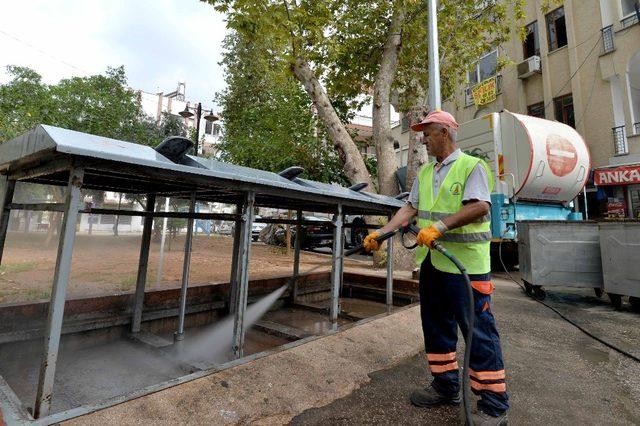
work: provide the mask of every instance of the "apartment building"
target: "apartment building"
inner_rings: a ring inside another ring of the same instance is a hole
[[[545,14],[541,9],[539,0],[527,1],[525,22],[527,35],[524,41],[517,37],[515,27],[511,40],[481,57],[469,67],[466,85],[443,103],[443,109],[452,112],[461,123],[495,112],[504,110],[556,120],[574,127],[584,138],[590,149],[593,169],[587,191],[590,217],[615,216],[640,217],[640,15],[638,0],[567,0]],[[404,153],[408,148],[409,122],[403,116],[393,132],[400,143],[397,151],[401,166],[406,165]],[[500,57],[513,63],[499,70]]]
[[[151,93],[139,90],[137,92],[140,98],[143,111],[148,115],[159,122],[164,111],[177,116],[188,106],[193,114],[197,102],[191,102],[185,98],[186,84],[183,82],[179,82],[175,91],[166,92]],[[217,146],[222,136],[222,125],[220,121],[210,121],[205,118],[208,113],[213,113],[213,110],[207,110],[203,108],[200,120],[199,149],[199,155],[210,156],[216,156],[217,152]],[[185,123],[188,129],[196,128],[196,114],[187,118],[180,117]]]

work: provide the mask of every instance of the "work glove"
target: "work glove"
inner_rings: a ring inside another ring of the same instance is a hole
[[[439,221],[434,223],[430,226],[421,229],[416,238],[416,243],[421,246],[427,245],[428,247],[433,248],[433,244],[435,240],[441,237],[448,229],[446,225],[441,221]]]
[[[376,251],[380,249],[380,243],[374,239],[380,236],[380,235],[379,231],[375,231],[373,232],[372,232],[366,236],[363,242],[363,246],[364,248],[367,252]]]

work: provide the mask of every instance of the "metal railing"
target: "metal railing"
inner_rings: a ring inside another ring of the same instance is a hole
[[[637,122],[633,124],[633,130],[635,135],[640,135],[640,122]]]
[[[625,129],[624,125],[612,128],[613,137],[614,143],[614,155],[618,156],[619,155],[624,155],[628,154],[628,147]]]
[[[603,47],[603,54],[609,53],[615,50],[613,24],[608,26],[601,29],[602,33]]]

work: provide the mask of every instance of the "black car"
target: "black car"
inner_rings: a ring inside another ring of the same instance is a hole
[[[301,238],[301,248],[307,250],[324,247],[332,247],[333,243],[333,229],[332,222],[328,217],[304,216],[304,221],[309,222],[317,222],[317,224],[306,224],[302,225],[300,234]],[[268,224],[260,233],[260,239],[267,244],[285,246],[286,238],[286,225],[282,224]],[[355,226],[350,228],[346,228],[346,239],[345,241],[347,246],[355,246],[361,244],[367,234],[365,223],[363,217],[356,217],[351,221]],[[296,226],[291,226],[291,246],[293,246],[297,237]]]

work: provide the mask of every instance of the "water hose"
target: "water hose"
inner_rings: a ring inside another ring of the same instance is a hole
[[[472,418],[470,401],[469,397],[470,385],[469,365],[470,361],[474,325],[475,321],[474,300],[473,290],[469,276],[463,264],[440,243],[437,240],[432,243],[432,248],[445,256],[454,264],[464,278],[469,302],[467,332],[465,336],[465,351],[463,365],[462,385],[463,389],[463,405],[464,423],[467,425],[472,425]],[[400,230],[402,237],[402,243],[404,247],[410,250],[418,246],[416,238],[421,229],[412,223],[405,223]]]
[[[463,264],[440,243],[436,241],[433,244],[433,248],[445,256],[454,264],[463,276],[466,283],[468,300],[469,302],[467,332],[465,338],[465,349],[463,365],[462,383],[464,416],[465,425],[473,425],[471,407],[469,395],[470,389],[470,380],[469,367],[475,319],[474,300],[473,290],[469,276]]]
[[[440,243],[436,241],[433,244],[433,248],[449,259],[456,267],[464,277],[466,285],[469,304],[468,311],[468,317],[467,332],[465,338],[465,349],[463,365],[462,383],[464,424],[473,426],[469,392],[470,394],[470,383],[469,366],[475,319],[474,302],[474,297],[471,282],[466,269],[463,264]],[[406,224],[400,229],[384,233],[374,238],[378,242],[382,242],[392,237],[399,231],[403,234],[403,245],[408,249],[416,248],[416,243],[409,247],[404,242],[405,235],[412,234],[417,235],[420,230],[418,227],[412,224]],[[344,252],[341,258],[345,258],[363,250],[363,245],[358,246]]]

